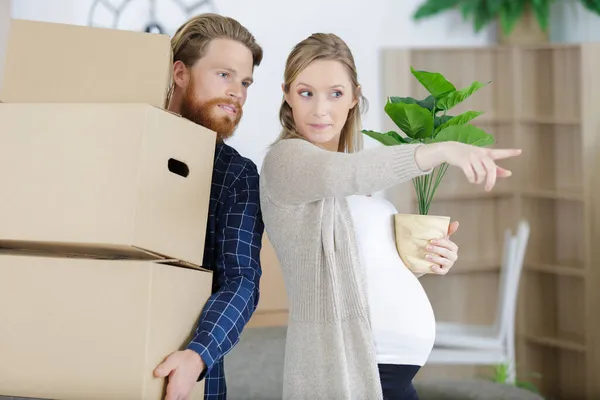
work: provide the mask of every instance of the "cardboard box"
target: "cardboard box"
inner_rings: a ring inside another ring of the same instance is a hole
[[[183,349],[191,338],[202,310],[211,292],[212,276],[210,272],[160,264],[156,262],[124,260],[113,261],[0,255],[0,391],[0,395],[71,400],[92,399],[161,400],[165,389],[165,379],[153,378],[153,371],[171,352]],[[202,399],[204,382],[195,385],[193,399]]]
[[[0,180],[2,184],[2,200],[0,206],[0,248],[21,250],[27,249],[40,255],[58,253],[97,258],[176,259],[195,265],[202,265],[216,138],[215,133],[180,117],[148,105],[132,104],[11,104],[0,104]]]
[[[167,35],[103,28],[13,19],[10,24],[5,69],[0,99],[4,102],[58,102],[141,103],[163,108],[172,72],[171,40]]]

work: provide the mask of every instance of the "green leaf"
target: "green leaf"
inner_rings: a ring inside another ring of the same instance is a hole
[[[484,113],[477,111],[467,111],[467,112],[460,114],[457,116],[451,117],[445,121],[442,125],[434,127],[435,129],[434,134],[436,134],[440,131],[450,126],[459,125],[463,125],[474,119]]]
[[[547,0],[532,0],[531,3],[532,8],[537,20],[540,27],[543,31],[547,31],[550,14],[550,2]]]
[[[500,22],[502,29],[504,35],[510,35],[517,23],[521,18],[524,12],[527,0],[515,0],[504,2],[499,10]]]
[[[539,394],[540,393],[538,388],[532,383],[528,382],[517,381],[515,384],[515,386],[522,389],[527,390],[531,392]]]
[[[506,0],[487,0],[487,6],[488,10],[491,15],[497,15],[500,10],[502,7],[506,2]]]
[[[384,108],[386,112],[397,126],[410,138],[423,138],[431,136],[433,132],[433,116],[430,111],[416,104],[396,103],[392,103],[388,101]]]
[[[465,100],[469,97],[475,92],[485,86],[487,84],[475,81],[468,87],[455,91],[448,93],[438,100],[437,107],[443,110],[449,110]]]
[[[417,104],[423,107],[428,109],[428,110],[433,112],[434,107],[436,107],[436,102],[435,98],[431,95],[424,99],[417,102]]]
[[[456,90],[455,86],[445,78],[442,74],[438,73],[423,71],[419,71],[411,67],[411,72],[415,77],[436,100],[443,96],[451,92],[457,91]]]
[[[473,28],[475,33],[479,33],[483,27],[486,23],[487,18],[486,17],[485,2],[481,1],[474,10],[473,19]]]
[[[417,20],[433,16],[440,13],[451,9],[457,6],[461,1],[459,0],[429,0],[419,6],[413,15],[413,19]]]
[[[580,1],[586,9],[598,15],[600,15],[600,1],[596,0],[580,0]]]
[[[467,124],[468,125],[456,125],[450,126],[442,130],[438,133],[433,141],[437,142],[454,141],[481,147],[488,146],[494,144],[494,140],[493,136],[487,133],[482,129],[475,126]]]
[[[479,0],[465,0],[460,6],[460,10],[464,21],[466,21],[475,11],[479,3]]]
[[[382,133],[370,130],[363,130],[361,132],[370,137],[387,146],[397,145],[402,144],[410,143],[408,140],[402,137],[397,133],[393,131],[385,132],[387,133]]]
[[[434,133],[439,131],[438,127],[439,128],[442,125],[446,123],[453,118],[454,118],[454,116],[448,115],[443,115],[441,116],[435,116],[434,119]]]
[[[422,100],[418,100],[411,97],[397,97],[393,96],[388,99],[392,103],[418,104],[422,107],[426,108],[430,111],[432,111],[435,104],[435,99],[431,95],[426,98]]]

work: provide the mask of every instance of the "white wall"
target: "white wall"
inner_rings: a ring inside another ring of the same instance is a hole
[[[0,0],[0,91],[2,87],[3,74],[3,70],[5,58],[6,48],[6,42],[8,33],[10,14],[11,16],[11,0]]]
[[[569,0],[557,2],[552,7],[550,27],[550,37],[553,42],[571,43],[582,42],[600,41],[600,17],[584,8],[579,1]]]
[[[256,84],[252,87],[242,123],[230,143],[242,153],[253,159],[260,167],[266,147],[275,139],[279,131],[278,111],[281,100],[280,84],[282,79],[284,63],[288,53],[295,44],[310,34],[319,31],[335,33],[345,39],[353,51],[357,64],[361,84],[370,104],[369,113],[365,116],[364,125],[370,129],[380,129],[382,100],[379,93],[379,60],[378,51],[381,46],[417,46],[476,45],[490,43],[495,39],[490,31],[474,36],[470,24],[462,24],[458,13],[445,15],[435,19],[417,24],[411,21],[410,15],[421,0],[365,0],[361,1],[335,0],[215,0],[217,12],[237,18],[255,35],[265,50],[264,62],[255,73]],[[13,17],[85,25],[92,0],[13,0]],[[133,0],[118,27],[125,29],[142,29],[147,21],[149,1]],[[172,30],[184,21],[185,17],[170,0],[156,0],[159,17]],[[112,20],[99,12],[96,21],[101,25],[110,25]],[[119,5],[123,0],[107,0]]]

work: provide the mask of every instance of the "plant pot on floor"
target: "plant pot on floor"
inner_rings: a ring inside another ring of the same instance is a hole
[[[425,258],[427,244],[434,239],[441,239],[447,236],[450,222],[450,217],[444,216],[423,215],[413,214],[395,214],[394,219],[396,245],[401,259],[410,270],[415,273],[431,273],[432,262]]]

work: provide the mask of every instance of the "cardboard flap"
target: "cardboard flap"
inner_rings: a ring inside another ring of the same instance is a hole
[[[138,248],[133,246],[100,244],[80,243],[48,242],[13,240],[0,240],[0,255],[13,255],[34,256],[54,258],[75,258],[105,260],[140,260],[144,261],[161,260],[165,258],[156,254]]]

